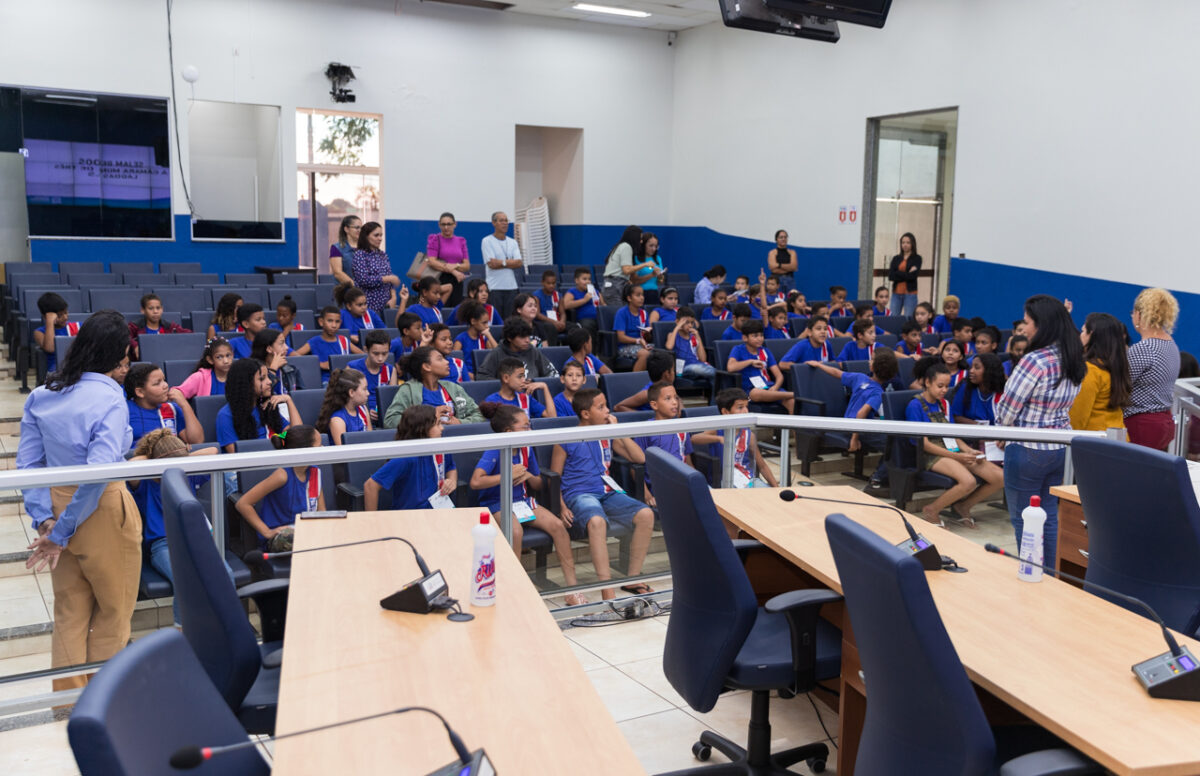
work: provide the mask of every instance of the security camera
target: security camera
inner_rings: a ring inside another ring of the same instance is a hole
[[[330,95],[335,103],[353,103],[357,100],[355,94],[345,86],[355,78],[354,72],[349,66],[335,62],[329,64],[324,75],[331,81]]]
[[[667,42],[668,46],[672,46],[675,41],[677,37],[677,32],[673,31],[669,31],[667,34]]]

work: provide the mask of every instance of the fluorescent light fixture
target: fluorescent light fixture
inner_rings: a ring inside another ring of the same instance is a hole
[[[638,18],[645,18],[651,16],[649,12],[583,3],[576,3],[571,7],[575,10],[585,12],[606,14]]]
[[[73,101],[91,103],[96,103],[97,99],[93,97],[81,95],[62,94],[52,93],[48,93],[43,96],[47,99],[65,101]]]

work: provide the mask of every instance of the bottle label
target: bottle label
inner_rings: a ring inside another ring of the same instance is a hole
[[[495,561],[493,553],[485,553],[480,559],[476,568],[474,580],[474,588],[472,594],[472,599],[493,599],[495,595]]]

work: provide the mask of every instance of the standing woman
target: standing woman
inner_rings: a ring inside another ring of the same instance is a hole
[[[900,239],[900,252],[891,259],[888,278],[893,284],[890,311],[891,315],[914,316],[918,301],[917,294],[917,277],[922,264],[922,258],[917,252],[916,237],[910,232],[905,232]]]
[[[353,261],[353,268],[354,285],[363,290],[366,295],[368,309],[378,312],[385,308],[393,308],[396,303],[396,287],[400,285],[400,278],[393,273],[388,255],[381,250],[383,235],[382,225],[376,222],[367,222],[361,229]]]
[[[353,265],[353,256],[357,247],[362,226],[362,221],[358,216],[348,215],[343,218],[339,227],[337,243],[331,246],[329,254],[330,270],[339,283],[353,283],[352,269]]]
[[[605,304],[617,308],[622,306],[623,290],[632,280],[632,276],[646,264],[634,264],[634,257],[640,243],[642,231],[637,225],[630,225],[624,231],[620,240],[610,251],[605,262],[603,287],[601,293]]]
[[[1030,337],[1029,350],[1015,367],[995,408],[996,424],[1029,428],[1071,429],[1069,411],[1087,371],[1081,342],[1063,302],[1046,295],[1035,295],[1026,300],[1024,307],[1025,334]],[[1066,452],[1064,444],[1016,441],[1006,443],[1004,450],[1005,491],[1012,524],[1019,544],[1023,528],[1022,512],[1030,503],[1031,496],[1038,495],[1047,516],[1044,528],[1044,565],[1054,568],[1057,534],[1057,497],[1050,495],[1050,488],[1062,483]]]
[[[1087,317],[1080,333],[1087,371],[1079,392],[1070,410],[1071,427],[1078,430],[1105,431],[1109,428],[1124,428],[1123,409],[1130,399],[1131,379],[1127,353],[1128,335],[1125,326],[1115,317],[1106,313],[1091,313]]]
[[[659,290],[659,279],[665,280],[665,267],[659,252],[659,240],[655,234],[648,232],[642,232],[635,255],[636,260],[642,265],[632,277],[631,281],[641,286],[645,290]]]
[[[1129,442],[1165,451],[1174,438],[1175,428],[1172,413],[1172,389],[1180,369],[1180,351],[1171,336],[1179,311],[1177,300],[1164,288],[1148,288],[1139,293],[1133,305],[1132,322],[1142,339],[1128,350],[1128,355],[1132,384],[1131,396],[1124,412]]]
[[[52,643],[52,667],[61,667],[107,660],[128,643],[141,570],[141,516],[124,482],[117,482],[24,489],[24,505],[38,533],[25,566],[39,572],[49,566],[55,598]],[[122,463],[132,441],[127,403],[119,382],[128,366],[129,332],[122,314],[106,309],[91,316],[81,327],[75,342],[57,372],[31,393],[24,407],[17,460],[18,469]],[[54,680],[54,690],[84,687],[88,678],[81,676]]]
[[[439,280],[443,285],[443,305],[457,305],[462,299],[462,283],[470,273],[470,263],[466,239],[455,235],[456,219],[452,213],[444,212],[439,218],[439,233],[428,235],[426,249],[427,265],[440,273]]]
[[[768,268],[771,275],[777,278],[781,290],[786,291],[791,288],[794,278],[794,274],[798,269],[798,259],[796,251],[788,247],[789,236],[786,230],[780,229],[775,234],[776,247],[770,250],[767,258]]]

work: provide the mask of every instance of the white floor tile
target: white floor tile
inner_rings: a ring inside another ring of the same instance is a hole
[[[615,668],[607,667],[588,671],[587,675],[607,708],[617,722],[673,709],[671,703],[644,687]]]
[[[0,578],[0,627],[11,628],[49,621],[49,614],[36,580],[32,574],[24,576]]]
[[[692,755],[691,748],[705,729],[705,725],[679,709],[670,710],[625,721],[617,724],[644,768],[651,774],[693,767],[701,764]]]
[[[784,749],[826,739],[825,735],[807,698],[802,696],[786,700],[773,697],[770,704],[770,721],[772,729],[772,749]],[[689,709],[684,710],[703,722],[719,734],[738,742],[745,742],[750,715],[751,692],[741,692],[736,694],[726,694],[721,697],[712,711],[702,714]],[[821,714],[826,726],[832,734],[836,734],[837,715],[827,708],[821,708]]]
[[[63,721],[0,733],[0,773],[27,776],[74,776],[79,773],[67,739],[67,722]]]
[[[664,674],[661,656],[623,664],[618,667],[623,673],[670,702],[677,707],[687,706],[685,700],[674,690]]]
[[[593,653],[568,638],[567,643],[573,653],[579,662],[584,671],[586,671],[609,666],[605,661]]]
[[[563,631],[567,638],[584,647],[611,665],[619,665],[662,655],[666,632],[665,623],[659,618],[653,619],[624,622],[614,625],[598,627],[576,627]]]

